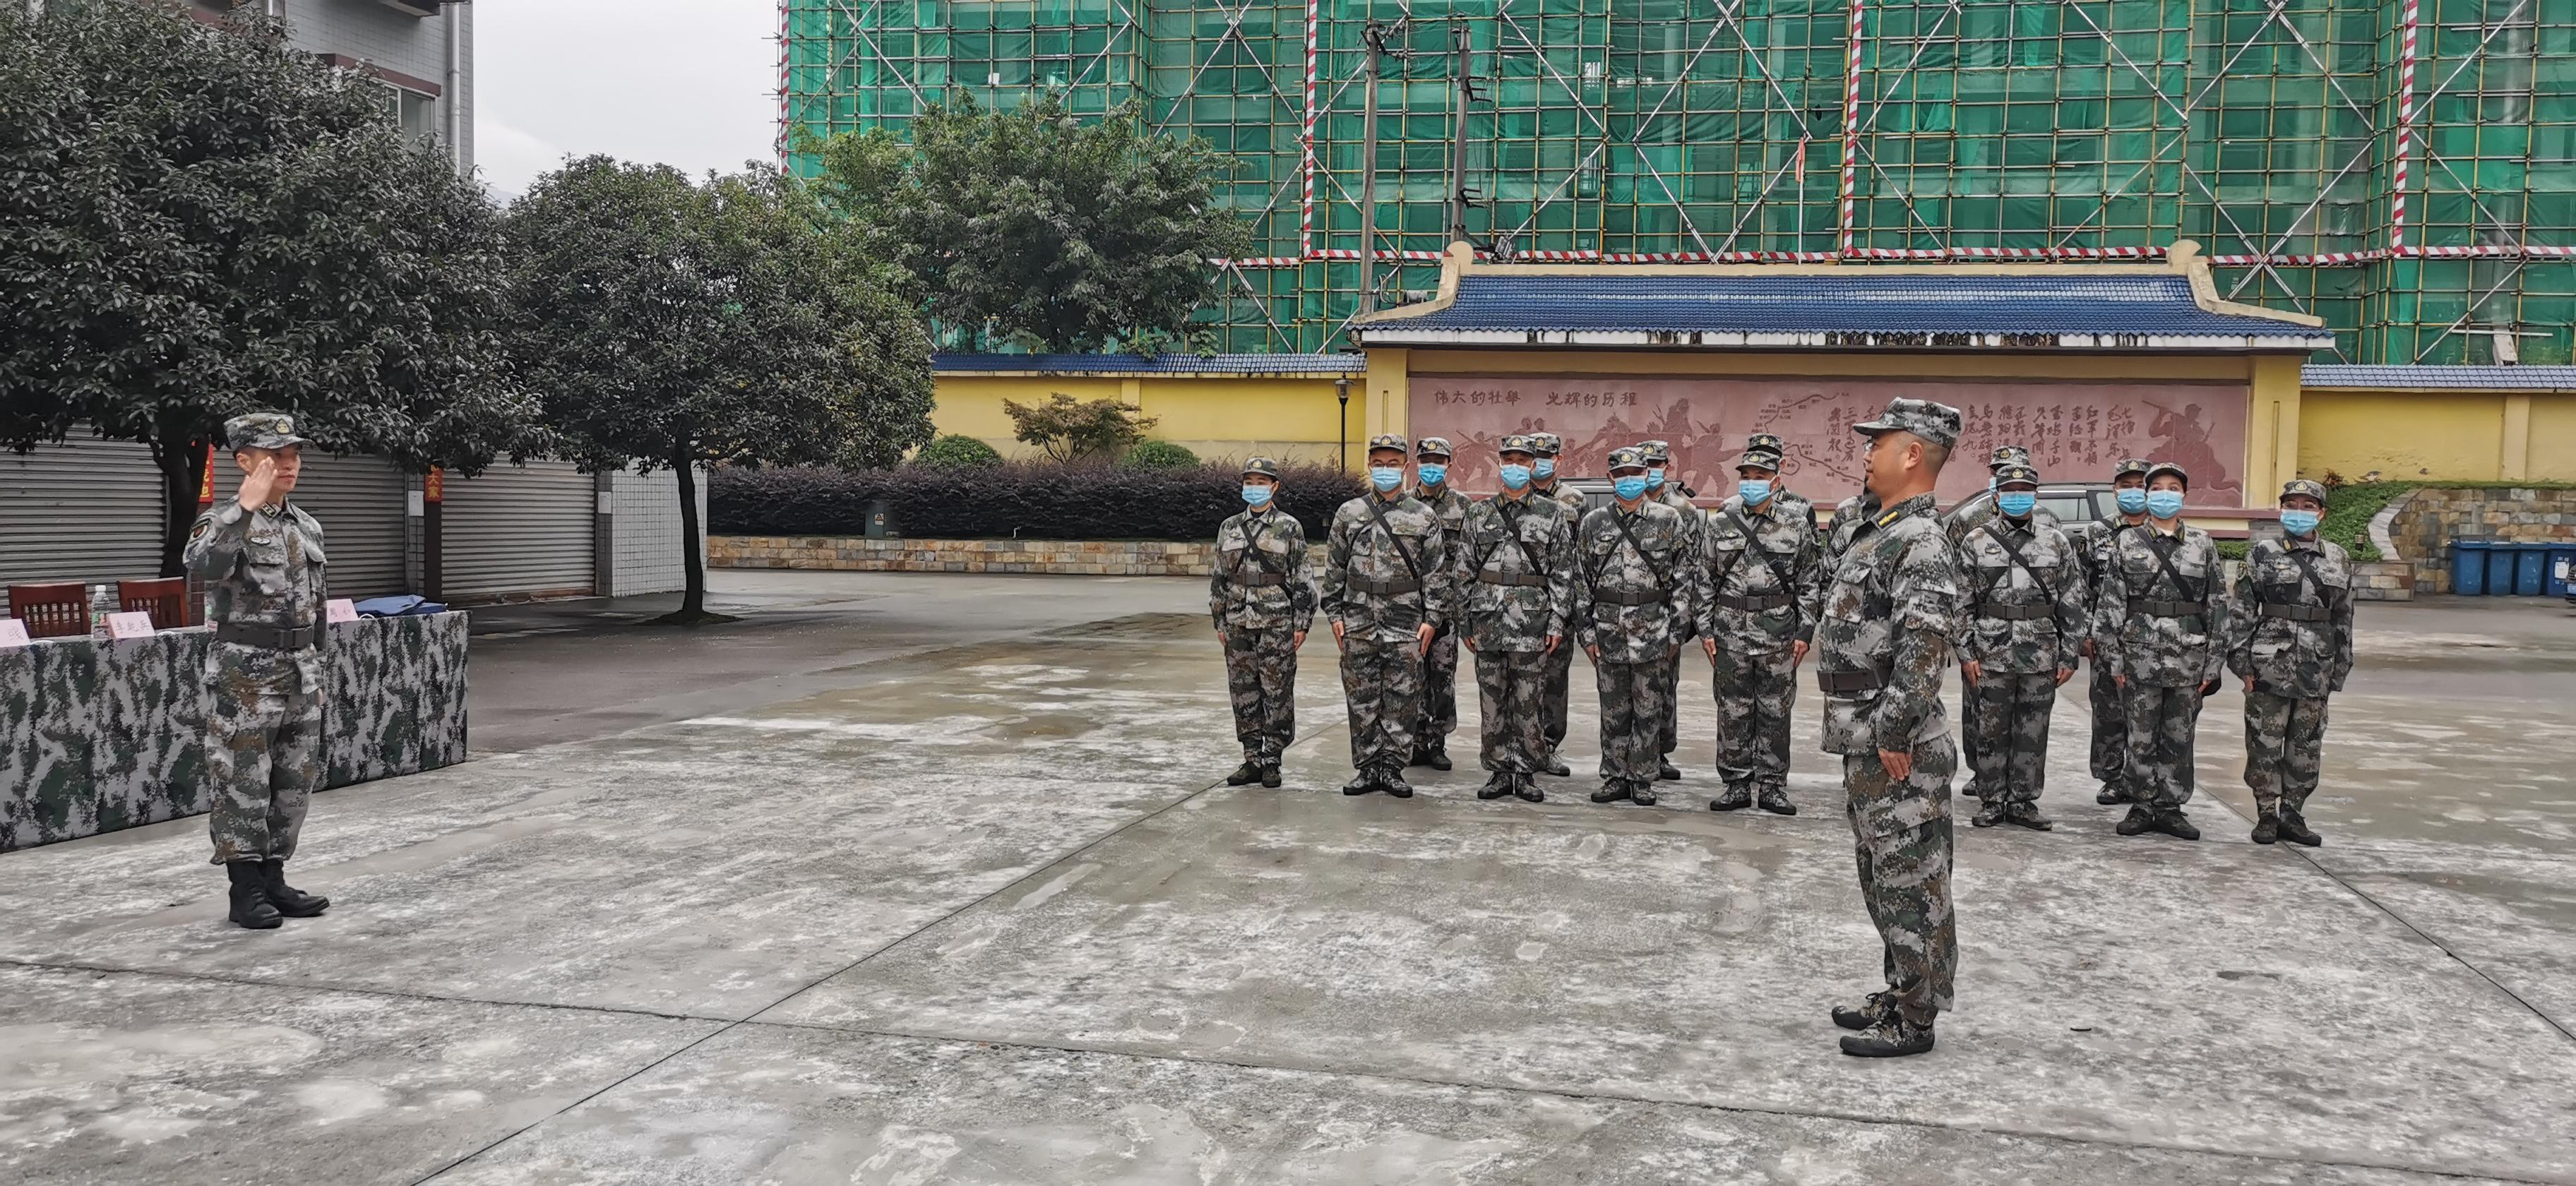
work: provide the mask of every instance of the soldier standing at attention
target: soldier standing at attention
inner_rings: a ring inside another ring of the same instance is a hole
[[[1651,439],[1640,444],[1647,460],[1649,497],[1676,510],[1683,518],[1685,554],[1694,562],[1700,557],[1700,536],[1704,528],[1705,516],[1682,487],[1666,480],[1671,458],[1669,442]],[[1680,679],[1680,650],[1677,646],[1669,671],[1657,731],[1657,778],[1677,781],[1682,775],[1669,759],[1678,745],[1678,690]],[[1678,644],[1685,644],[1698,634],[1699,611],[1695,601],[1681,603]],[[1696,598],[1698,581],[1687,582],[1686,589]]]
[[[1470,506],[1456,549],[1464,557],[1466,578],[1461,592],[1466,646],[1473,652],[1482,709],[1482,764],[1490,775],[1478,798],[1495,799],[1510,794],[1531,802],[1544,801],[1534,779],[1547,752],[1544,694],[1548,658],[1567,648],[1564,635],[1573,606],[1575,570],[1573,515],[1558,503],[1530,494],[1536,444],[1528,435],[1505,436],[1499,447],[1501,493]]]
[[[2126,758],[2125,709],[2110,670],[2096,654],[2096,644],[2089,630],[2080,650],[2089,663],[2088,692],[2092,722],[2089,769],[2099,785],[2095,801],[2105,806],[2128,802],[2124,771]],[[2101,576],[2113,538],[2120,531],[2143,525],[2147,521],[2145,481],[2150,462],[2132,457],[2116,464],[2113,477],[2116,512],[2071,529],[2082,567],[2089,604],[2098,604]]]
[[[2303,805],[2317,785],[2329,694],[2340,691],[2354,663],[2353,620],[2349,561],[2343,548],[2316,535],[2326,503],[2326,488],[2310,480],[2286,482],[2280,501],[2285,538],[2255,541],[2235,585],[2227,666],[2245,681],[2246,780],[2256,799],[2259,817],[2251,838],[2260,845],[2284,839],[2313,848],[2322,841],[2303,819]]]
[[[1296,662],[1316,609],[1317,595],[1308,568],[1308,552],[1302,523],[1274,506],[1281,470],[1274,459],[1253,456],[1242,465],[1242,495],[1248,509],[1226,519],[1218,531],[1218,554],[1211,578],[1211,611],[1224,656],[1237,733],[1246,754],[1244,764],[1225,781],[1238,787],[1256,781],[1268,789],[1281,786],[1281,757],[1294,736]]]
[[[1961,639],[1964,697],[1977,707],[1967,715],[1973,727],[1984,731],[1969,751],[1982,765],[1973,783],[1983,804],[1971,822],[1980,828],[2006,822],[2044,832],[2053,826],[2035,807],[2044,785],[2049,726],[2058,689],[2077,669],[2082,640],[2090,635],[2089,606],[2074,545],[2062,528],[2039,520],[2035,507],[2039,475],[2030,466],[2010,465],[1997,472],[1996,515],[1963,536],[1958,548],[1967,601],[1966,628]]]
[[[2147,474],[2147,525],[2117,533],[2107,552],[2096,615],[2096,652],[2112,674],[2126,712],[2127,775],[2132,807],[2115,831],[2128,837],[2153,829],[2186,841],[2201,836],[2182,810],[2193,794],[2196,724],[2204,698],[2218,688],[2225,648],[2220,558],[2209,535],[2180,521],[2189,478],[2180,464],[2157,461]]]
[[[321,525],[289,500],[300,475],[300,450],[308,443],[284,414],[255,412],[226,422],[226,439],[244,476],[234,499],[198,517],[182,552],[187,573],[205,584],[214,639],[203,668],[212,691],[208,707],[206,757],[213,798],[208,819],[216,863],[224,866],[230,880],[229,920],[246,929],[276,929],[285,917],[318,917],[330,902],[286,885],[282,865],[293,856],[311,796],[322,780],[322,646],[325,640],[326,558]]]
[[[1957,950],[1950,886],[1953,847],[1949,784],[1957,761],[1938,691],[1958,624],[1959,581],[1953,548],[1935,518],[1937,476],[1961,428],[1958,410],[1930,401],[1898,397],[1878,419],[1853,426],[1871,438],[1866,457],[1868,490],[1884,508],[1856,527],[1827,587],[1816,635],[1820,687],[1826,697],[1822,748],[1841,755],[1862,894],[1882,943],[1886,988],[1855,1007],[1836,1006],[1831,1017],[1842,1028],[1863,1031],[1840,1039],[1845,1054],[1869,1057],[1910,1056],[1933,1048],[1936,1013],[1952,1007]]]
[[[1970,533],[1999,516],[1998,500],[1994,497],[2002,470],[2012,466],[2032,467],[2028,448],[2020,445],[2001,445],[1990,452],[1988,497],[1982,502],[1966,502],[1954,509],[1941,521],[1954,547],[1960,546]],[[1971,696],[1962,701],[1962,735],[1960,739],[1963,761],[1971,776],[1969,795],[1982,798],[1983,793],[1977,785],[1988,767],[1980,752],[1981,740],[1993,730],[1979,719],[1985,704]],[[2058,527],[2054,514],[2042,509],[2033,512],[2040,523]],[[1968,565],[1963,556],[1960,565],[1964,575]]]
[[[1657,733],[1671,693],[1666,674],[1681,645],[1682,617],[1694,602],[1688,586],[1695,557],[1688,529],[1677,510],[1649,498],[1644,451],[1626,446],[1608,456],[1616,503],[1584,514],[1576,534],[1582,570],[1577,578],[1573,618],[1576,635],[1595,668],[1601,715],[1601,788],[1590,797],[1595,804],[1627,799],[1644,807],[1657,802],[1652,786],[1658,777]]]
[[[1433,510],[1401,490],[1408,443],[1402,435],[1382,434],[1369,440],[1369,492],[1340,506],[1329,529],[1321,602],[1341,651],[1341,671],[1347,698],[1355,776],[1342,790],[1348,796],[1382,790],[1401,799],[1414,793],[1400,773],[1415,750],[1414,727],[1422,713],[1422,661],[1452,609],[1450,545]]]
[[[1557,777],[1570,777],[1571,769],[1556,754],[1567,734],[1570,706],[1570,671],[1575,647],[1570,645],[1558,647],[1543,658],[1546,673],[1545,692],[1546,748],[1539,766],[1540,772]],[[1562,438],[1552,433],[1529,434],[1535,448],[1531,486],[1532,496],[1553,501],[1565,511],[1569,522],[1578,522],[1586,509],[1582,493],[1558,484],[1557,469],[1562,449]]]
[[[1796,668],[1810,649],[1821,572],[1821,546],[1812,525],[1811,505],[1787,502],[1774,485],[1782,459],[1777,453],[1749,447],[1738,462],[1739,488],[1704,524],[1702,570],[1709,585],[1699,607],[1701,646],[1713,665],[1712,681],[1717,710],[1717,767],[1727,789],[1708,804],[1713,811],[1737,810],[1758,802],[1763,810],[1784,815],[1797,814],[1785,791]]]
[[[1415,748],[1407,764],[1446,772],[1454,767],[1445,747],[1446,738],[1457,726],[1456,678],[1459,661],[1459,639],[1453,629],[1444,628],[1434,639],[1424,661],[1425,688],[1421,719],[1415,731]],[[1445,480],[1453,449],[1445,437],[1423,437],[1416,447],[1417,481],[1410,495],[1433,511],[1453,546],[1464,526],[1470,500],[1452,490]]]
[[[1812,501],[1787,488],[1785,472],[1779,472],[1784,460],[1772,466],[1775,471],[1769,480],[1772,498],[1777,505],[1766,507],[1766,513],[1791,516],[1802,519],[1811,534],[1817,534],[1816,512]],[[1776,434],[1756,433],[1748,436],[1745,448],[1748,453],[1755,452],[1768,453],[1776,459],[1786,459],[1784,440]]]

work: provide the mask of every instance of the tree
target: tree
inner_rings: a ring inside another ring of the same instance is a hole
[[[1114,457],[1143,439],[1144,432],[1158,422],[1156,418],[1141,415],[1141,408],[1112,399],[1081,401],[1066,393],[1051,393],[1043,403],[1025,404],[1005,399],[1003,408],[1015,425],[1015,439],[1039,447],[1048,457],[1061,463],[1083,458]]]
[[[1223,294],[1221,276],[1207,261],[1243,255],[1250,237],[1243,218],[1217,203],[1214,184],[1226,166],[1204,142],[1149,132],[1140,106],[1130,103],[1087,125],[1076,121],[1057,94],[1045,94],[1013,110],[986,110],[963,92],[912,120],[908,147],[883,130],[837,136],[823,146],[821,188],[831,203],[921,281],[929,313],[952,327],[985,327],[1037,349],[1092,350],[1127,342],[1180,339],[1192,310]]]
[[[162,477],[166,511],[161,573],[174,576],[210,446],[228,417],[259,408],[294,412],[301,432],[332,451],[379,453],[414,471],[442,465],[472,475],[501,455],[534,449],[533,402],[508,388],[498,332],[503,316],[498,213],[439,145],[409,143],[384,115],[380,87],[286,45],[280,25],[245,16],[213,29],[155,2],[96,0],[88,3],[0,4],[0,443],[22,453],[80,430],[148,445]]]
[[[899,274],[867,257],[860,239],[835,223],[799,182],[762,168],[697,184],[670,167],[633,165],[594,155],[540,178],[512,207],[508,221],[514,364],[563,436],[560,449],[587,469],[672,467],[681,491],[686,592],[673,622],[722,620],[705,612],[694,469],[701,464],[796,464],[891,465],[930,436],[931,385],[927,341],[911,309],[894,293]]]

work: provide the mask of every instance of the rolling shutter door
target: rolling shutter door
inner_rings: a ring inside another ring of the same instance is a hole
[[[500,464],[472,479],[450,476],[444,486],[441,593],[444,600],[467,601],[590,594],[594,586],[596,479],[565,462],[533,462],[524,466]]]
[[[26,456],[0,450],[0,602],[8,584],[65,581],[97,582],[158,577],[165,516],[159,476],[147,447],[135,442],[75,438],[62,444],[42,445]]]
[[[407,478],[390,462],[377,457],[308,454],[291,501],[322,524],[328,560],[329,593],[332,597],[358,599],[408,592]],[[229,490],[238,477],[228,457],[217,464],[219,490]]]

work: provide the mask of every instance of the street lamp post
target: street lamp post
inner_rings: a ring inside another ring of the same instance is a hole
[[[1337,451],[1337,469],[1347,473],[1347,407],[1350,396],[1350,380],[1346,377],[1336,379],[1337,401],[1339,405]]]

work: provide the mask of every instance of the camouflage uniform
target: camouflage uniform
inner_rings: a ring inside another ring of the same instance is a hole
[[[1698,609],[1700,634],[1716,642],[1712,679],[1718,722],[1716,765],[1728,791],[1711,805],[1723,810],[1744,806],[1760,796],[1772,810],[1786,810],[1785,782],[1789,759],[1790,714],[1795,696],[1793,643],[1812,640],[1822,578],[1820,544],[1805,510],[1775,494],[1758,507],[1746,507],[1740,494],[1729,498],[1703,525],[1701,575],[1706,584]],[[1741,463],[1777,471],[1779,460],[1776,454],[1748,452]]]
[[[1862,894],[1883,943],[1888,1010],[1911,1026],[1928,1027],[1937,1011],[1951,1008],[1958,955],[1950,889],[1952,861],[1951,777],[1958,761],[1938,691],[1959,626],[1960,582],[1953,549],[1935,518],[1936,496],[1926,492],[1880,510],[1853,528],[1826,587],[1816,633],[1819,685],[1825,696],[1823,749],[1842,756]],[[1945,405],[1900,397],[1879,419],[1855,427],[1870,434],[1902,430],[1944,447],[1956,441],[1959,413]],[[1895,779],[1881,761],[1881,750],[1908,753],[1912,768],[1904,780]]]
[[[2089,759],[2091,776],[2102,786],[2104,802],[2119,802],[2125,795],[2126,734],[2124,705],[2110,669],[2096,653],[2088,667],[2088,696],[2092,724]],[[2098,601],[2101,577],[2115,533],[2144,524],[2143,513],[2134,519],[2117,511],[2110,515],[2077,525],[2069,530],[2079,558],[2089,602]],[[2147,461],[2128,458],[2115,469],[2114,478],[2147,471]]]
[[[2132,801],[2158,817],[2178,811],[2194,794],[2193,751],[2203,686],[2219,678],[2224,656],[2224,599],[2217,587],[2223,572],[2213,541],[2205,532],[2185,525],[2169,536],[2150,524],[2115,534],[2106,551],[2095,612],[2096,661],[2128,682],[2117,694],[2125,710],[2127,750],[2125,776]],[[2166,570],[2166,559],[2183,580],[2180,589]]]
[[[1813,502],[1802,495],[1785,488],[1786,473],[1780,473],[1773,481],[1771,501],[1765,506],[1766,513],[1802,520],[1811,534],[1818,534],[1816,512]],[[1779,472],[1784,462],[1786,448],[1782,438],[1775,434],[1757,433],[1747,436],[1746,452],[1769,454],[1773,459],[1772,464],[1764,467]]]
[[[1557,750],[1567,735],[1570,707],[1570,672],[1576,648],[1569,639],[1568,645],[1561,646],[1543,659],[1546,674],[1543,694],[1545,705],[1546,762],[1554,762]],[[1585,500],[1580,492],[1560,484],[1555,475],[1545,479],[1533,479],[1531,495],[1553,501],[1564,510],[1570,522],[1579,522],[1586,509]],[[1530,434],[1537,450],[1535,457],[1552,460],[1560,456],[1563,441],[1555,433]]]
[[[1668,756],[1678,747],[1678,692],[1681,670],[1681,647],[1677,647],[1666,673],[1662,699],[1662,715],[1657,724],[1657,753],[1659,773],[1669,768]],[[1671,507],[1682,516],[1685,526],[1685,554],[1695,559],[1700,555],[1705,514],[1676,482],[1668,480],[1659,490],[1650,492],[1647,499]],[[1688,587],[1693,599],[1680,605],[1682,616],[1677,642],[1685,645],[1698,636],[1699,609],[1696,603],[1699,581],[1691,581]],[[1650,467],[1669,468],[1670,443],[1658,440],[1642,442]]]
[[[203,671],[214,692],[208,704],[206,759],[213,794],[208,820],[215,864],[282,861],[293,857],[312,794],[322,780],[322,647],[326,642],[327,558],[320,524],[290,501],[250,510],[227,499],[196,519],[182,553],[186,570],[207,587],[207,610],[215,634]],[[264,414],[236,418],[226,426],[234,450],[307,445],[284,415]]]
[[[1560,652],[1573,644],[1562,640],[1573,608],[1576,580],[1572,515],[1557,502],[1529,495],[1515,498],[1506,493],[1470,505],[1456,550],[1462,558],[1464,631],[1473,648],[1482,708],[1482,766],[1489,771],[1508,776],[1522,788],[1542,769],[1547,753],[1545,702],[1548,639],[1558,637]],[[1502,446],[1505,450],[1531,451],[1524,437],[1507,437]]]
[[[1210,578],[1211,615],[1223,638],[1228,684],[1239,738],[1248,764],[1274,770],[1295,734],[1296,635],[1309,629],[1318,603],[1302,524],[1293,516],[1275,508],[1275,503],[1228,517],[1218,530],[1218,555]],[[1247,462],[1245,472],[1277,476],[1276,464],[1256,457]]]
[[[1980,720],[1984,705],[1972,696],[1963,698],[1961,747],[1963,763],[1971,774],[1969,794],[1983,796],[1977,784],[1987,766],[1980,756],[1980,739],[1992,732],[1992,724]],[[1991,481],[1988,496],[1981,502],[1965,503],[1953,509],[1939,520],[1954,548],[1959,546],[1971,531],[2000,517],[1999,509],[1993,497],[1994,485]],[[2028,448],[2017,445],[2003,445],[1995,448],[1990,455],[1990,475],[1999,474],[2006,466],[2030,464]],[[2052,526],[2060,525],[2053,514],[2042,508],[2034,511],[2033,520]],[[1963,572],[1969,567],[1963,555],[1960,565]]]
[[[2303,805],[2318,783],[2328,695],[2340,691],[2354,663],[2353,620],[2349,560],[2343,548],[2312,535],[2303,539],[2264,539],[2253,543],[2235,585],[2226,662],[2233,673],[2256,680],[2245,702],[2246,778],[2263,818],[2303,825]],[[2325,489],[2313,482],[2293,481],[2283,495],[2302,494],[2325,502]]]
[[[2041,520],[2037,510],[2019,522],[1999,514],[1963,536],[1958,545],[1966,613],[1960,658],[1980,664],[1980,678],[1962,690],[1969,728],[1980,731],[1967,753],[1978,765],[1973,786],[1989,811],[1979,813],[1980,824],[2006,818],[2045,828],[2034,808],[2044,784],[2049,727],[2058,688],[2057,672],[2079,666],[2081,642],[2089,635],[2089,602],[2074,544],[2062,528]],[[2011,465],[2000,472],[2005,482],[2038,480],[2034,470]]]
[[[1581,519],[1576,541],[1582,568],[1574,595],[1573,621],[1577,642],[1594,656],[1601,715],[1603,799],[1625,796],[1650,805],[1661,760],[1655,748],[1670,694],[1667,678],[1689,610],[1693,536],[1679,512],[1648,497],[1632,512],[1613,506],[1590,511]],[[1643,464],[1637,449],[1614,450],[1611,467]]]
[[[1434,641],[1423,662],[1425,687],[1421,720],[1415,731],[1415,743],[1424,756],[1435,750],[1445,750],[1445,738],[1456,729],[1458,718],[1456,689],[1460,647],[1455,629],[1443,631]],[[1463,529],[1470,501],[1443,482],[1436,491],[1417,483],[1408,493],[1433,511],[1448,538],[1455,540]],[[1418,445],[1417,455],[1452,456],[1449,441],[1439,437],[1424,437]]]
[[[1881,510],[1875,497],[1864,492],[1845,498],[1836,504],[1832,520],[1822,537],[1822,558],[1829,567],[1849,549],[1853,536]]]
[[[1439,630],[1452,614],[1452,561],[1438,517],[1428,506],[1400,492],[1382,496],[1373,491],[1340,506],[1329,529],[1320,605],[1330,621],[1344,628],[1340,665],[1348,704],[1353,764],[1363,774],[1392,775],[1408,763],[1415,749],[1414,726],[1421,714],[1422,670],[1417,628],[1426,622]],[[1405,449],[1404,437],[1386,434],[1372,439],[1369,447]],[[1375,499],[1384,521],[1370,508]]]

